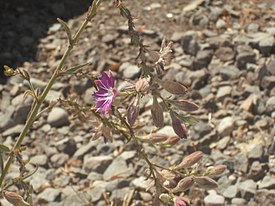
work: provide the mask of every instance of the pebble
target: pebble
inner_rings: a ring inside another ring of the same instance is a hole
[[[230,136],[230,135],[232,132],[234,128],[234,120],[233,118],[229,116],[230,117],[226,117],[221,120],[217,128],[218,133],[223,137],[226,136]]]
[[[110,165],[107,168],[104,172],[103,175],[103,179],[105,180],[109,180],[113,178],[119,177],[123,177],[125,178],[131,176],[132,173],[134,172],[133,169],[129,168],[126,163],[126,162],[123,158],[119,157],[115,159],[114,159]]]
[[[16,136],[21,133],[24,127],[25,126],[20,124],[13,127],[10,127],[10,128],[6,130],[2,133],[3,137],[10,136],[14,137],[15,136]]]
[[[272,36],[270,36],[266,38],[262,38],[259,43],[259,48],[262,54],[266,56],[269,56],[272,48],[273,48],[274,42],[274,37]]]
[[[236,197],[238,190],[237,186],[235,185],[230,185],[229,187],[225,189],[225,191],[221,194],[226,198],[227,198],[231,199],[235,197]]]
[[[260,142],[259,144],[255,144],[249,145],[249,147],[248,158],[254,160],[258,160],[262,159],[264,152],[264,148],[262,144]]]
[[[68,120],[69,115],[67,111],[62,108],[58,107],[56,107],[54,108],[50,111],[48,116],[47,121],[51,126],[56,127],[61,127],[69,124],[69,118]]]
[[[254,52],[242,52],[238,54],[236,58],[238,68],[241,69],[246,69],[247,67],[247,63],[255,63],[256,59],[255,60],[256,56]]]
[[[51,165],[55,168],[57,168],[63,166],[69,159],[69,155],[62,153],[56,153],[58,154],[54,154],[50,159],[51,161]]]
[[[223,101],[226,97],[230,97],[232,93],[232,87],[230,86],[223,86],[219,88],[217,93],[216,97],[218,101]]]
[[[142,190],[146,190],[149,186],[151,182],[150,180],[145,177],[141,176],[141,177],[136,178],[130,183],[136,188]]]
[[[37,198],[39,203],[47,203],[55,201],[60,194],[61,194],[60,190],[52,188],[46,188],[44,191],[39,194],[38,194]]]
[[[129,79],[133,79],[137,77],[140,72],[141,71],[139,67],[130,63],[126,62],[124,63],[120,66],[120,70],[123,74],[123,78]]]
[[[246,199],[248,199],[253,198],[253,197],[256,192],[257,185],[253,180],[249,179],[247,180],[246,180],[242,182],[240,182],[238,186],[238,190],[240,191],[242,197]]]
[[[95,150],[97,145],[98,145],[98,141],[91,141],[88,143],[83,145],[79,148],[76,151],[73,156],[74,158],[79,159],[83,158],[84,156],[85,155],[89,153],[93,150]]]
[[[84,159],[83,168],[84,168],[86,172],[92,172],[92,171],[100,173],[100,174],[104,172],[111,163],[113,160],[114,159],[110,156],[105,156],[106,155],[102,156],[97,156]]]
[[[216,23],[216,27],[217,29],[221,29],[226,27],[226,22],[222,19],[218,19]]]
[[[271,97],[267,100],[266,105],[266,111],[268,114],[272,114],[270,113],[275,111],[275,96],[274,96],[272,97]]]
[[[242,198],[233,198],[231,201],[231,202],[233,205],[242,206],[246,205],[246,200]]]
[[[207,205],[205,206],[223,206],[225,203],[225,198],[223,196],[216,194],[211,194],[207,195],[204,199],[204,203]]]
[[[275,189],[275,178],[271,176],[268,175],[267,174],[259,184],[259,189]]]
[[[48,158],[47,155],[43,154],[39,155],[37,155],[33,156],[30,160],[30,163],[35,165],[44,167],[46,166],[48,162]]]

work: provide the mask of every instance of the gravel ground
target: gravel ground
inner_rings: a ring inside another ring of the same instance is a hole
[[[218,189],[207,191],[193,186],[188,192],[194,206],[207,205],[253,205],[273,206],[275,197],[275,47],[274,39],[275,31],[275,4],[272,0],[268,1],[198,0],[187,6],[189,1],[177,0],[170,4],[163,0],[145,1],[129,1],[125,2],[136,18],[136,27],[141,33],[145,43],[157,49],[164,37],[173,41],[174,58],[165,77],[186,83],[192,89],[186,98],[200,105],[200,109],[192,114],[199,119],[199,123],[190,129],[188,140],[166,150],[145,147],[152,159],[164,165],[170,165],[180,161],[183,156],[195,150],[203,150],[205,165],[226,164],[228,168],[224,174],[216,178],[219,184]],[[133,195],[132,205],[151,205],[152,193],[144,191],[148,184],[144,172],[146,164],[137,157],[133,144],[125,144],[121,137],[115,136],[117,142],[105,144],[102,139],[91,141],[92,131],[96,126],[90,121],[81,121],[74,118],[72,112],[58,104],[47,114],[43,114],[28,134],[24,143],[29,147],[23,154],[24,160],[30,160],[29,169],[39,166],[38,172],[28,180],[34,188],[34,205],[64,206],[95,205],[106,205],[105,199],[110,199],[117,205],[122,205],[124,195]],[[83,21],[88,3],[73,3],[73,1],[38,1],[30,6],[15,1],[0,3],[4,9],[0,16],[0,25],[3,30],[0,35],[0,65],[6,64],[23,68],[30,72],[35,86],[43,88],[66,47],[66,36],[60,25],[55,21],[55,17],[62,17],[74,31]],[[127,31],[127,22],[119,15],[119,11],[113,8],[112,3],[104,3],[97,16],[90,24],[68,61],[68,66],[90,61],[94,63],[86,70],[94,73],[110,67],[118,79],[128,78],[135,81],[140,71],[135,65],[135,59],[138,51],[129,45],[130,40]],[[28,85],[19,78],[13,77],[0,84],[1,97],[0,108],[0,141],[7,145],[12,145],[21,131],[31,105],[31,99],[26,99],[22,104],[23,94]],[[58,98],[67,99],[71,94],[79,96],[79,104],[93,105],[91,94],[94,90],[90,79],[72,76],[62,78],[53,88],[46,100],[45,105]],[[141,121],[150,123],[150,113],[145,111],[141,113]],[[7,177],[17,177],[18,167],[14,164]],[[170,134],[172,127],[167,124],[160,132]],[[150,132],[154,126],[147,124],[144,130]],[[4,206],[10,205],[2,198],[0,204]],[[144,99],[144,106],[151,101]],[[123,83],[118,81],[118,88]],[[120,178],[114,179],[117,174]]]

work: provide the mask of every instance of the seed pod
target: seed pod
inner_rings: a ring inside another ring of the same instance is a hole
[[[179,109],[185,111],[194,111],[198,110],[199,106],[196,104],[195,103],[184,100],[180,100],[176,101],[173,100],[169,101],[169,102],[174,105]]]
[[[187,88],[183,85],[179,83],[174,81],[162,80],[157,80],[157,81],[164,89],[172,94],[177,95],[185,95],[187,91]]]
[[[177,186],[171,190],[172,193],[183,192],[189,189],[194,183],[194,178],[190,176],[186,177],[182,179],[178,182]]]
[[[163,144],[165,146],[169,146],[169,147],[173,146],[179,142],[180,138],[181,137],[176,136],[172,136],[168,138]]]
[[[176,166],[175,165],[175,169],[187,168],[192,166],[201,160],[201,159],[203,155],[204,154],[200,151],[195,151],[197,152],[194,152],[191,154],[185,157],[181,163]]]
[[[207,189],[213,189],[217,187],[218,187],[218,183],[214,180],[212,178],[205,176],[201,176],[203,177],[195,177],[194,180],[200,187]]]
[[[186,127],[185,124],[184,124],[172,113],[170,113],[170,114],[172,121],[172,127],[174,131],[180,138],[184,138],[185,139],[187,138],[187,134],[188,132]]]
[[[163,127],[164,123],[163,109],[161,105],[158,103],[157,98],[156,96],[153,96],[153,105],[152,103],[151,111],[153,122],[154,123],[156,127],[160,128]]]
[[[7,200],[9,202],[15,206],[30,206],[30,204],[25,201],[24,200],[21,196],[14,192],[4,191],[3,190],[3,195]]]
[[[133,103],[129,106],[127,113],[127,119],[128,123],[132,126],[135,122],[139,114],[140,108],[138,103],[139,101],[139,96],[136,96]]]
[[[219,165],[212,167],[206,170],[209,170],[207,171],[210,175],[214,176],[215,175],[220,175],[221,174],[226,170],[227,166],[225,165]]]

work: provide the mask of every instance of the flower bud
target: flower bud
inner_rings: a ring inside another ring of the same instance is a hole
[[[4,191],[3,190],[3,195],[7,200],[9,202],[15,206],[30,206],[30,204],[25,201],[24,200],[21,196],[14,192]]]
[[[189,201],[186,199],[182,197],[175,197],[173,201],[174,201],[174,206],[188,206],[189,205]]]
[[[167,135],[159,133],[152,133],[149,138],[150,138],[151,143],[158,143],[166,141],[169,137]]]
[[[187,91],[187,88],[183,85],[177,82],[165,80],[159,80],[157,81],[164,89],[172,94],[177,95],[185,95]]]
[[[8,67],[10,66],[4,65],[4,74],[7,76],[14,76],[16,73],[13,68]]]
[[[163,127],[164,123],[163,109],[161,105],[158,103],[157,98],[156,96],[153,96],[153,105],[152,103],[151,111],[153,122],[154,123],[156,127],[160,128]]]
[[[148,93],[150,86],[148,82],[145,78],[141,78],[143,79],[139,79],[136,83],[135,85],[136,91],[141,93],[144,94]]]
[[[159,195],[159,199],[163,202],[165,203],[169,203],[171,201],[171,197],[167,194],[165,193],[163,193]]]
[[[127,111],[127,117],[128,123],[132,126],[135,122],[139,114],[140,108],[138,104],[139,100],[139,98],[140,97],[136,96],[133,103],[130,105]]]
[[[216,175],[220,175],[221,174],[226,170],[227,166],[225,165],[219,165],[209,168],[207,172],[211,175],[214,175],[212,176]]]
[[[181,138],[187,139],[185,138],[187,138],[187,134],[188,132],[186,127],[185,124],[184,124],[172,113],[170,113],[170,114],[172,121],[172,125],[174,132]]]
[[[213,189],[217,187],[218,187],[218,183],[214,180],[212,178],[205,176],[201,176],[203,177],[195,177],[194,180],[200,187],[207,189]]]
[[[176,166],[175,167],[174,169],[178,169],[191,167],[192,166],[196,163],[200,161],[203,155],[204,154],[200,151],[195,151],[197,152],[194,152],[184,158],[182,162]]]
[[[164,142],[163,143],[164,146],[168,146],[169,147],[173,146],[179,142],[180,138],[181,137],[176,136],[172,136],[170,137]]]
[[[187,177],[186,177],[180,180],[175,188],[173,188],[171,192],[173,193],[186,191],[187,190],[194,184],[194,180],[193,177],[189,176]]]

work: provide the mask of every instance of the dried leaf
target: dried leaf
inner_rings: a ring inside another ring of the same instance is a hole
[[[171,192],[174,193],[179,192],[183,192],[189,189],[194,183],[194,178],[190,176],[189,176],[187,177],[186,177],[180,180],[175,188],[173,188]]]
[[[199,106],[196,104],[192,102],[185,100],[169,100],[169,104],[170,103],[174,105],[179,109],[185,111],[194,111],[198,110]]]
[[[201,187],[207,189],[213,189],[217,187],[218,187],[218,183],[214,180],[212,178],[205,176],[201,176],[203,177],[195,177],[194,179],[197,184]]]
[[[70,29],[67,24],[67,23],[62,20],[63,19],[57,18],[57,20],[62,26],[66,33],[70,44],[72,44],[72,37]]]
[[[159,52],[158,51],[148,50],[150,49],[146,50],[146,51],[149,55],[151,57],[152,61],[157,62],[159,60],[160,56]]]
[[[21,196],[14,192],[4,191],[3,190],[3,195],[7,200],[9,202],[13,205],[16,206],[30,206],[30,204],[25,201],[24,200]]]
[[[151,108],[151,112],[154,125],[159,128],[163,127],[164,123],[163,109],[161,105],[159,104],[156,96],[153,96],[153,103]]]
[[[166,90],[171,93],[175,95],[185,95],[187,91],[187,88],[183,85],[179,83],[174,81],[162,80],[157,80],[158,83]]]

